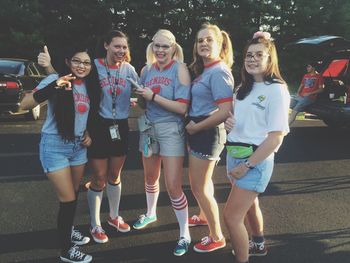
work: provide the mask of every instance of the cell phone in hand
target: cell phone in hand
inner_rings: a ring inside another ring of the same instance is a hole
[[[129,77],[127,77],[127,80],[132,84],[133,88],[133,90],[140,89],[142,89],[142,86],[138,84],[135,80]]]

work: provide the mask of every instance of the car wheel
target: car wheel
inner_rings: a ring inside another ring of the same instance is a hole
[[[26,115],[26,119],[29,120],[38,120],[40,117],[41,110],[41,106],[39,105],[37,105],[37,106],[30,110]]]

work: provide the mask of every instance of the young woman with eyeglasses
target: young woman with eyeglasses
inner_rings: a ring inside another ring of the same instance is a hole
[[[187,199],[182,189],[183,164],[185,153],[184,122],[184,116],[187,111],[190,98],[190,76],[187,68],[183,61],[183,54],[182,49],[171,32],[167,30],[159,30],[154,36],[146,51],[147,65],[141,70],[140,82],[144,87],[135,91],[145,99],[147,103],[145,115],[142,118],[144,124],[140,129],[140,138],[139,147],[142,154],[145,182],[145,187],[147,203],[147,212],[139,216],[138,220],[132,225],[136,229],[140,229],[144,228],[149,224],[157,220],[156,207],[159,194],[159,181],[161,166],[161,162],[163,165],[163,169],[167,190],[175,213],[179,224],[180,230],[179,240],[174,250],[174,255],[180,256],[186,253],[191,240],[188,225],[188,208]]]
[[[248,262],[249,255],[266,255],[263,236],[257,237],[251,243],[248,238],[247,230],[244,224],[244,219],[247,213],[254,213],[247,218],[254,218],[259,221],[252,223],[261,226],[263,218],[257,198],[259,194],[264,192],[271,177],[274,164],[274,154],[282,144],[283,138],[289,131],[288,120],[288,114],[290,97],[287,86],[280,74],[276,49],[269,33],[265,32],[256,32],[244,50],[244,65],[241,71],[241,77],[242,81],[237,90],[233,111],[234,126],[228,135],[227,150],[227,176],[233,185],[224,210],[224,219],[229,231],[234,254],[238,263]]]
[[[133,66],[129,63],[131,59],[127,36],[123,32],[116,30],[112,30],[105,35],[103,41],[103,48],[106,56],[94,59],[94,64],[96,68],[99,84],[95,87],[98,92],[98,110],[90,114],[89,131],[92,139],[92,143],[88,150],[89,163],[92,169],[91,181],[88,185],[88,189],[87,194],[90,212],[90,233],[96,243],[104,243],[108,242],[108,237],[101,225],[100,212],[104,189],[106,188],[107,195],[109,203],[109,216],[107,220],[108,224],[120,232],[125,233],[130,231],[130,227],[119,214],[119,208],[121,197],[121,172],[127,155],[129,142],[128,143],[129,132],[128,119],[130,107],[130,100],[132,88],[131,83],[126,79],[130,78],[137,82],[138,76]],[[39,59],[38,63],[49,69],[53,68],[49,62],[49,58],[47,55]]]
[[[87,149],[91,144],[91,139],[87,130],[88,114],[97,104],[93,105],[96,97],[95,86],[99,84],[96,75],[90,72],[96,70],[91,64],[91,58],[86,49],[79,47],[67,52],[65,58],[65,62],[68,69],[61,75],[54,74],[50,75],[46,78],[34,89],[33,93],[26,94],[21,103],[21,109],[30,109],[47,100],[48,100],[48,107],[47,116],[41,132],[40,151],[40,159],[45,173],[50,181],[53,185],[60,203],[57,220],[57,224],[59,240],[61,251],[60,259],[64,262],[75,262],[86,263],[91,261],[92,257],[80,251],[78,245],[83,245],[89,242],[90,238],[83,236],[78,230],[73,228],[73,221],[75,213],[80,182],[83,176],[85,164],[87,161]],[[46,46],[44,51],[48,52]]]
[[[202,241],[194,245],[194,251],[201,253],[206,253],[225,247],[226,242],[221,229],[220,223],[218,206],[214,196],[214,187],[212,179],[213,172],[216,164],[220,159],[220,155],[224,147],[226,140],[226,132],[224,128],[224,122],[229,116],[232,107],[234,80],[231,72],[231,68],[233,64],[233,53],[231,41],[227,33],[221,30],[215,25],[204,23],[197,33],[193,50],[193,61],[190,67],[196,77],[192,82],[191,93],[191,103],[188,116],[189,121],[185,128],[188,135],[189,159],[189,176],[192,191],[205,217],[209,227],[209,233]]]

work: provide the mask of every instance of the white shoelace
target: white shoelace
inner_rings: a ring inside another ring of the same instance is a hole
[[[102,228],[101,226],[95,226],[92,230],[93,233],[97,232],[98,233],[105,233],[105,232]]]
[[[69,254],[71,259],[75,259],[73,258],[80,259],[84,259],[82,258],[86,255],[83,252],[79,251],[79,247],[78,246],[74,246],[70,249]]]
[[[72,233],[72,237],[80,240],[83,239],[84,236],[81,234],[79,230],[73,229]]]
[[[200,222],[200,218],[196,215],[193,215],[191,218],[192,220],[196,222]]]
[[[120,224],[124,224],[124,221],[122,217],[120,216],[119,215],[117,219],[118,223],[118,226]]]
[[[206,245],[212,242],[212,238],[208,236],[205,237],[201,239],[201,243],[202,245]]]
[[[146,217],[147,216],[143,214],[139,216],[139,222],[142,223],[143,223]]]
[[[178,242],[178,245],[183,246],[188,244],[188,242],[185,238],[181,238]]]

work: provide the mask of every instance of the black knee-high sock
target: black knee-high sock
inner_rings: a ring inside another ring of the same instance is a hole
[[[59,210],[57,220],[57,226],[58,230],[59,242],[62,254],[66,253],[67,251],[71,246],[71,234],[73,223],[76,208],[77,200],[73,200],[75,201],[65,202],[60,202]]]

